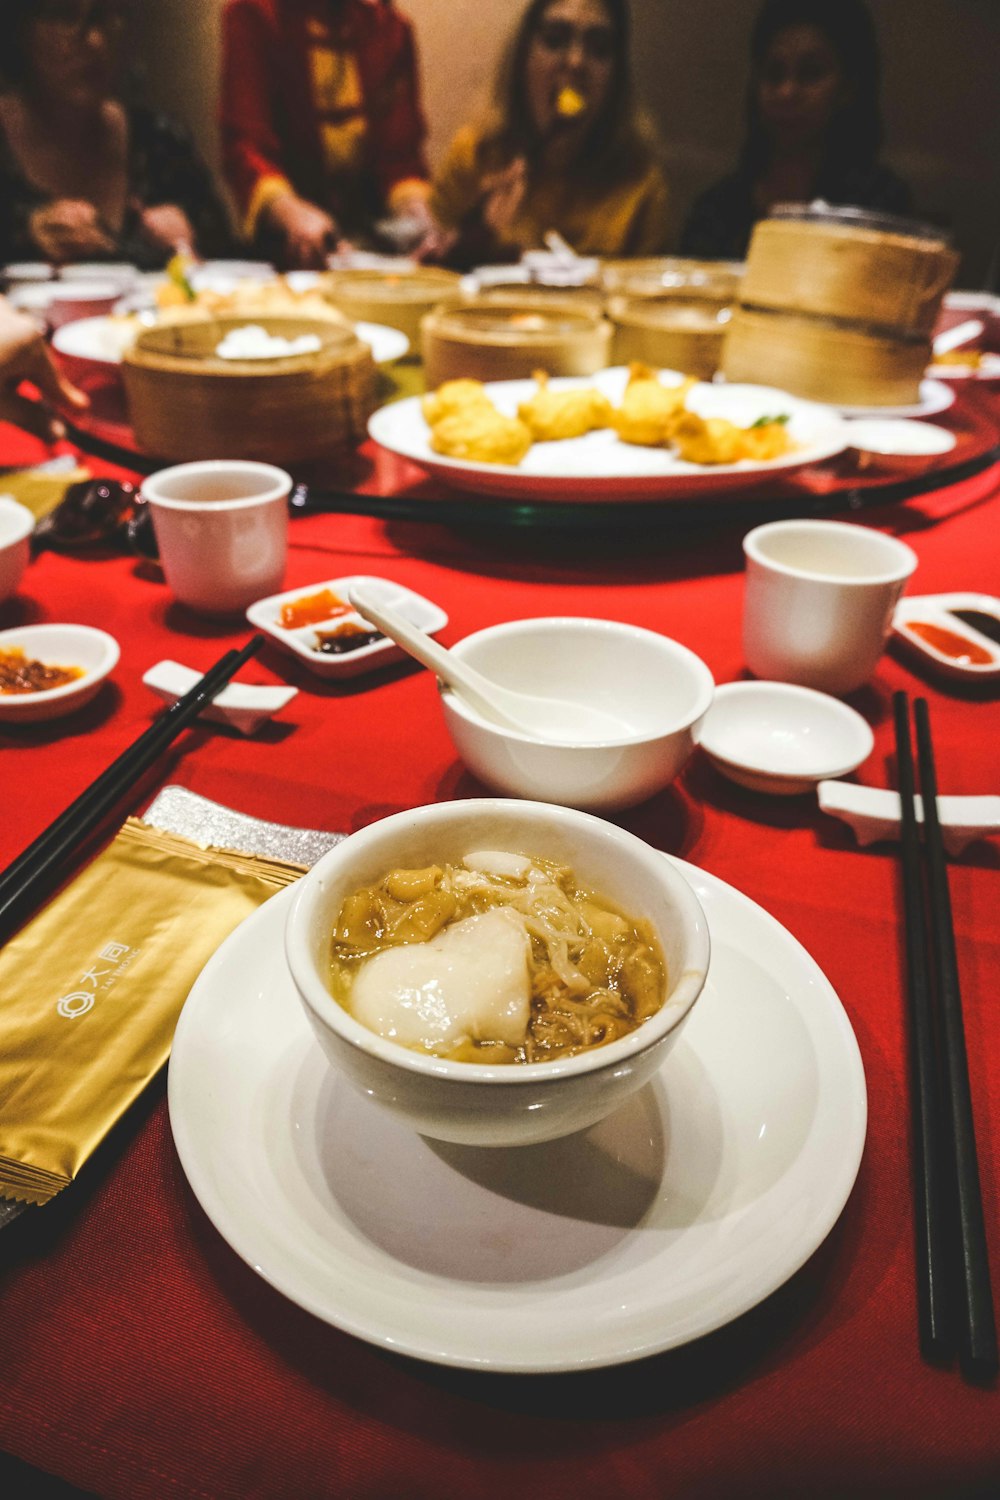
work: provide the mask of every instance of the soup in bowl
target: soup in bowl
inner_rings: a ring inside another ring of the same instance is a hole
[[[704,985],[710,955],[707,922],[691,887],[663,855],[633,835],[588,814],[550,804],[485,799],[433,805],[394,815],[353,835],[325,856],[300,882],[285,931],[289,968],[313,1030],[332,1065],[355,1087],[426,1136],[479,1147],[530,1144],[572,1134],[610,1114],[657,1073]]]

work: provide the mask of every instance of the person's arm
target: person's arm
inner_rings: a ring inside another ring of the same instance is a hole
[[[382,198],[393,213],[425,217],[430,224],[428,205],[431,191],[424,149],[426,126],[421,108],[417,58],[412,29],[400,16],[390,18],[393,30],[390,60],[375,95],[369,102],[369,125],[373,163]]]
[[[135,197],[134,207],[139,235],[166,255],[183,252],[217,257],[232,253],[234,239],[227,214],[208,168],[185,133],[165,118],[134,109],[130,117],[131,155],[136,180],[131,184]]]
[[[48,441],[55,441],[65,435],[61,425],[48,409],[48,405],[67,406],[79,411],[90,406],[87,396],[70,383],[55,364],[38,327],[32,319],[13,308],[6,299],[0,296],[0,419],[13,423]],[[42,398],[41,404],[19,394],[19,387],[25,380],[34,385]]]

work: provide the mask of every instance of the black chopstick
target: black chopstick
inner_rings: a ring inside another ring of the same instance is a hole
[[[13,920],[39,898],[52,874],[98,825],[124,793],[135,784],[173,740],[186,728],[264,643],[264,636],[256,635],[240,650],[230,650],[186,693],[165,711],[0,874],[0,934],[7,930]]]
[[[961,998],[948,878],[937,806],[937,782],[926,699],[917,698],[914,708],[923,809],[930,919],[939,1003],[940,1030],[944,1054],[944,1092],[950,1125],[949,1142],[956,1198],[960,1252],[960,1303],[963,1320],[963,1354],[971,1372],[986,1379],[998,1374],[998,1349],[981,1192]]]
[[[954,1326],[948,1294],[947,1246],[945,1241],[946,1203],[946,1162],[942,1142],[942,1107],[935,1041],[935,1027],[926,954],[920,842],[914,798],[914,775],[907,694],[899,691],[894,698],[898,789],[901,803],[901,847],[908,991],[914,1149],[915,1236],[919,1339],[924,1355],[941,1360],[954,1353]]]

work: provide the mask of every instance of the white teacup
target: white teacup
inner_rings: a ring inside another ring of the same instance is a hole
[[[748,667],[759,678],[794,683],[835,694],[850,693],[872,677],[891,628],[893,610],[918,562],[912,550],[899,540],[867,527],[824,520],[786,520],[758,526],[743,539],[747,566],[743,629],[744,656]]]
[[[259,462],[214,460],[193,462],[162,470],[142,482],[142,496],[149,505],[166,582],[178,601],[201,613],[220,616],[241,613],[255,600],[281,590],[287,560],[288,498],[292,485],[291,477],[279,468]]]

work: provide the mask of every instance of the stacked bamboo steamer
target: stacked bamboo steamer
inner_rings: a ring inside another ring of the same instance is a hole
[[[931,337],[940,306],[959,261],[940,231],[889,216],[826,206],[787,205],[776,209],[755,227],[739,299],[726,331],[721,368],[730,381],[764,381],[800,396],[841,406],[899,406],[917,404],[921,379],[931,358]]]
[[[323,294],[331,304],[352,321],[365,321],[392,327],[405,334],[414,350],[418,349],[421,319],[440,303],[459,298],[462,278],[456,273],[439,268],[415,266],[398,270],[349,269],[327,273],[322,283]]]
[[[528,378],[541,369],[553,376],[589,375],[609,364],[613,329],[598,307],[553,293],[527,293],[499,298],[474,298],[460,305],[440,307],[422,319],[421,339],[426,385],[431,390],[450,379],[465,378],[492,381]]]
[[[220,456],[293,464],[319,459],[364,439],[368,420],[377,402],[377,370],[369,347],[338,321],[287,316],[255,316],[252,321],[272,336],[292,341],[309,334],[319,339],[319,350],[259,359],[225,359],[215,351],[229,332],[247,327],[247,317],[222,317],[153,327],[142,331],[122,359],[122,373],[130,421],[139,447],[149,455],[176,460],[193,460]]]
[[[719,368],[728,321],[738,295],[744,268],[740,263],[694,261],[678,259],[640,263],[646,268],[627,270],[624,262],[605,269],[605,283],[609,288],[607,313],[614,326],[613,360],[616,365],[638,361],[711,380]]]

